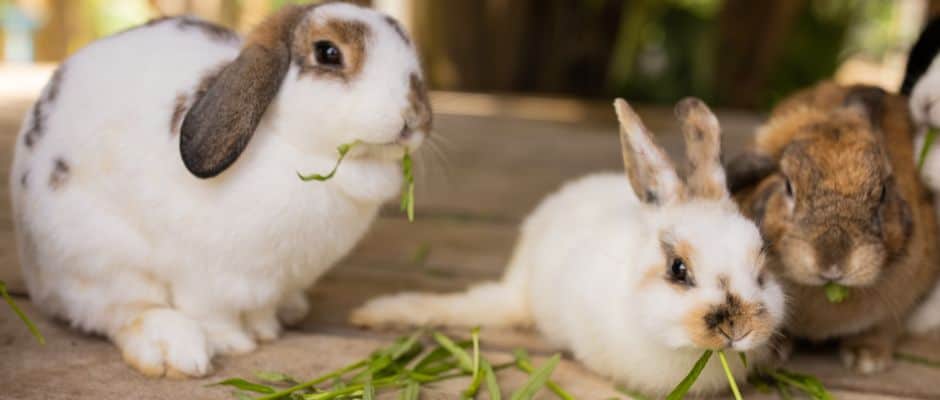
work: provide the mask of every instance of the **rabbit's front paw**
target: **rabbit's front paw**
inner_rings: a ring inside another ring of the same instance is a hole
[[[200,325],[196,322],[178,311],[167,308],[156,308],[144,312],[116,333],[114,339],[127,363],[145,375],[153,377],[162,377],[179,378],[204,376],[211,372],[211,353],[207,339]]]
[[[245,322],[248,328],[253,334],[254,338],[260,341],[265,342],[272,341],[280,337],[282,330],[281,324],[278,320],[276,312],[273,308],[263,308],[245,314]]]
[[[226,355],[237,355],[250,353],[257,348],[257,344],[253,337],[243,330],[240,326],[232,324],[225,324],[210,323],[204,324],[209,341],[211,344],[215,354]]]
[[[881,372],[890,367],[893,361],[891,350],[883,347],[867,344],[846,344],[842,346],[841,353],[842,359],[844,366],[858,373],[866,375]]]
[[[277,312],[277,316],[284,325],[289,326],[295,326],[301,323],[307,315],[310,307],[309,302],[306,296],[306,292],[302,290],[298,290],[286,296],[278,307]]]

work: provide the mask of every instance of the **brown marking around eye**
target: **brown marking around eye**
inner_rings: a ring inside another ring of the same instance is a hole
[[[688,281],[692,284],[689,285],[679,284],[673,286],[681,290],[686,290],[695,285],[695,277],[694,268],[691,261],[695,256],[693,248],[690,243],[680,240],[672,244],[668,239],[661,238],[661,242],[662,250],[666,257],[666,264],[659,269],[661,278],[666,280],[667,282],[674,283],[671,279],[669,273],[669,269],[672,263],[675,259],[679,259],[683,261],[687,270]]]
[[[409,80],[410,84],[410,89],[408,97],[410,106],[409,115],[406,116],[406,121],[411,129],[421,131],[430,134],[432,126],[432,110],[426,87],[424,82],[416,73],[412,73]]]
[[[49,178],[49,185],[51,189],[56,190],[60,189],[67,181],[69,176],[70,168],[66,161],[60,157],[53,160],[53,168]]]
[[[32,148],[44,134],[44,130],[45,120],[53,103],[56,99],[59,93],[65,67],[62,64],[52,75],[46,88],[41,96],[34,105],[32,109],[32,114],[29,128],[24,135],[24,145],[28,148]]]
[[[372,34],[371,29],[364,22],[333,19],[328,20],[324,23],[318,23],[311,18],[301,23],[293,40],[292,49],[295,64],[299,67],[301,76],[312,75],[320,77],[331,77],[348,82],[360,74],[366,59],[366,42]],[[324,66],[316,64],[314,52],[314,44],[319,41],[329,41],[338,46],[342,54],[343,63],[342,67]]]

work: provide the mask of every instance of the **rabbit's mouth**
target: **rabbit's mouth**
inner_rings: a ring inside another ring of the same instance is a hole
[[[413,131],[405,127],[394,141],[377,143],[373,142],[360,142],[361,146],[357,146],[350,152],[350,157],[360,159],[369,159],[385,161],[396,161],[401,160],[406,153],[413,153],[420,147],[426,135],[422,132],[418,131]]]

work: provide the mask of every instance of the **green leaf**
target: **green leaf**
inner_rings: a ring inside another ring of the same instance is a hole
[[[849,294],[849,289],[846,287],[832,282],[826,284],[824,288],[827,298],[830,303],[840,303],[844,301],[848,298]]]
[[[260,380],[264,382],[273,383],[287,383],[296,384],[297,380],[285,374],[277,372],[263,371],[255,372],[255,376]]]
[[[514,350],[515,363],[517,367],[527,373],[532,374],[534,369],[529,358],[529,356],[526,350],[521,348],[518,348]],[[568,393],[556,383],[550,380],[547,383],[547,387],[560,398],[564,400],[572,400],[575,398]]]
[[[400,400],[418,400],[420,396],[420,383],[413,381],[409,381],[404,389],[400,394]]]
[[[353,142],[339,145],[337,148],[337,152],[339,156],[332,170],[327,174],[316,174],[304,175],[298,172],[297,174],[300,179],[304,181],[309,181],[313,180],[320,181],[325,181],[333,178],[343,160],[347,154],[352,148],[361,143],[359,140]]]
[[[237,391],[233,391],[232,394],[237,400],[252,400],[251,396],[243,392]]]
[[[277,391],[273,388],[267,386],[250,382],[240,378],[233,378],[213,384],[211,386],[228,386],[247,391],[265,394],[271,394]]]
[[[555,354],[540,368],[531,374],[530,379],[518,390],[511,395],[511,400],[530,400],[545,386],[554,370],[560,361],[560,354]]]
[[[46,343],[45,339],[39,330],[36,326],[19,307],[8,293],[5,282],[0,281],[0,294],[16,315],[20,318],[27,328],[42,346]]]
[[[463,349],[446,336],[439,332],[435,332],[433,336],[436,341],[449,352],[453,355],[461,369],[467,372],[473,372],[473,363],[469,354]]]
[[[406,212],[410,222],[413,222],[414,218],[414,185],[413,162],[409,152],[406,149],[401,162],[403,177],[402,191],[400,203],[400,208],[402,212]]]
[[[939,132],[937,128],[929,127],[925,135],[925,138],[923,148],[922,148],[917,161],[917,165],[918,171],[922,170],[927,156]]]
[[[419,245],[415,251],[412,257],[412,262],[414,265],[421,266],[425,265],[429,256],[431,251],[431,247],[430,243],[424,242]]]
[[[485,377],[487,389],[489,396],[490,400],[501,400],[501,390],[498,383],[495,372],[489,362],[483,359],[482,363],[483,373]]]
[[[666,398],[668,400],[678,400],[683,399],[686,394],[698,378],[712,355],[712,350],[706,350],[694,365],[687,376],[680,382]]]
[[[732,372],[728,363],[724,352],[719,350],[717,352],[723,369],[725,373],[728,380],[729,386],[734,396],[735,400],[743,400],[739,390]]]
[[[375,400],[375,388],[373,385],[371,377],[369,377],[366,381],[363,388],[363,400]]]

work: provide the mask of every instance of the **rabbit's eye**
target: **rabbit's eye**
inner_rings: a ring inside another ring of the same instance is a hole
[[[343,62],[342,52],[340,50],[335,44],[329,41],[318,41],[314,43],[314,52],[317,63],[321,65],[328,66],[341,67]]]
[[[688,285],[691,285],[691,281],[688,273],[688,269],[683,260],[677,258],[673,260],[669,270],[669,279],[676,283],[680,283]]]
[[[884,204],[886,199],[886,186],[882,184],[880,192],[879,201],[880,204]]]

